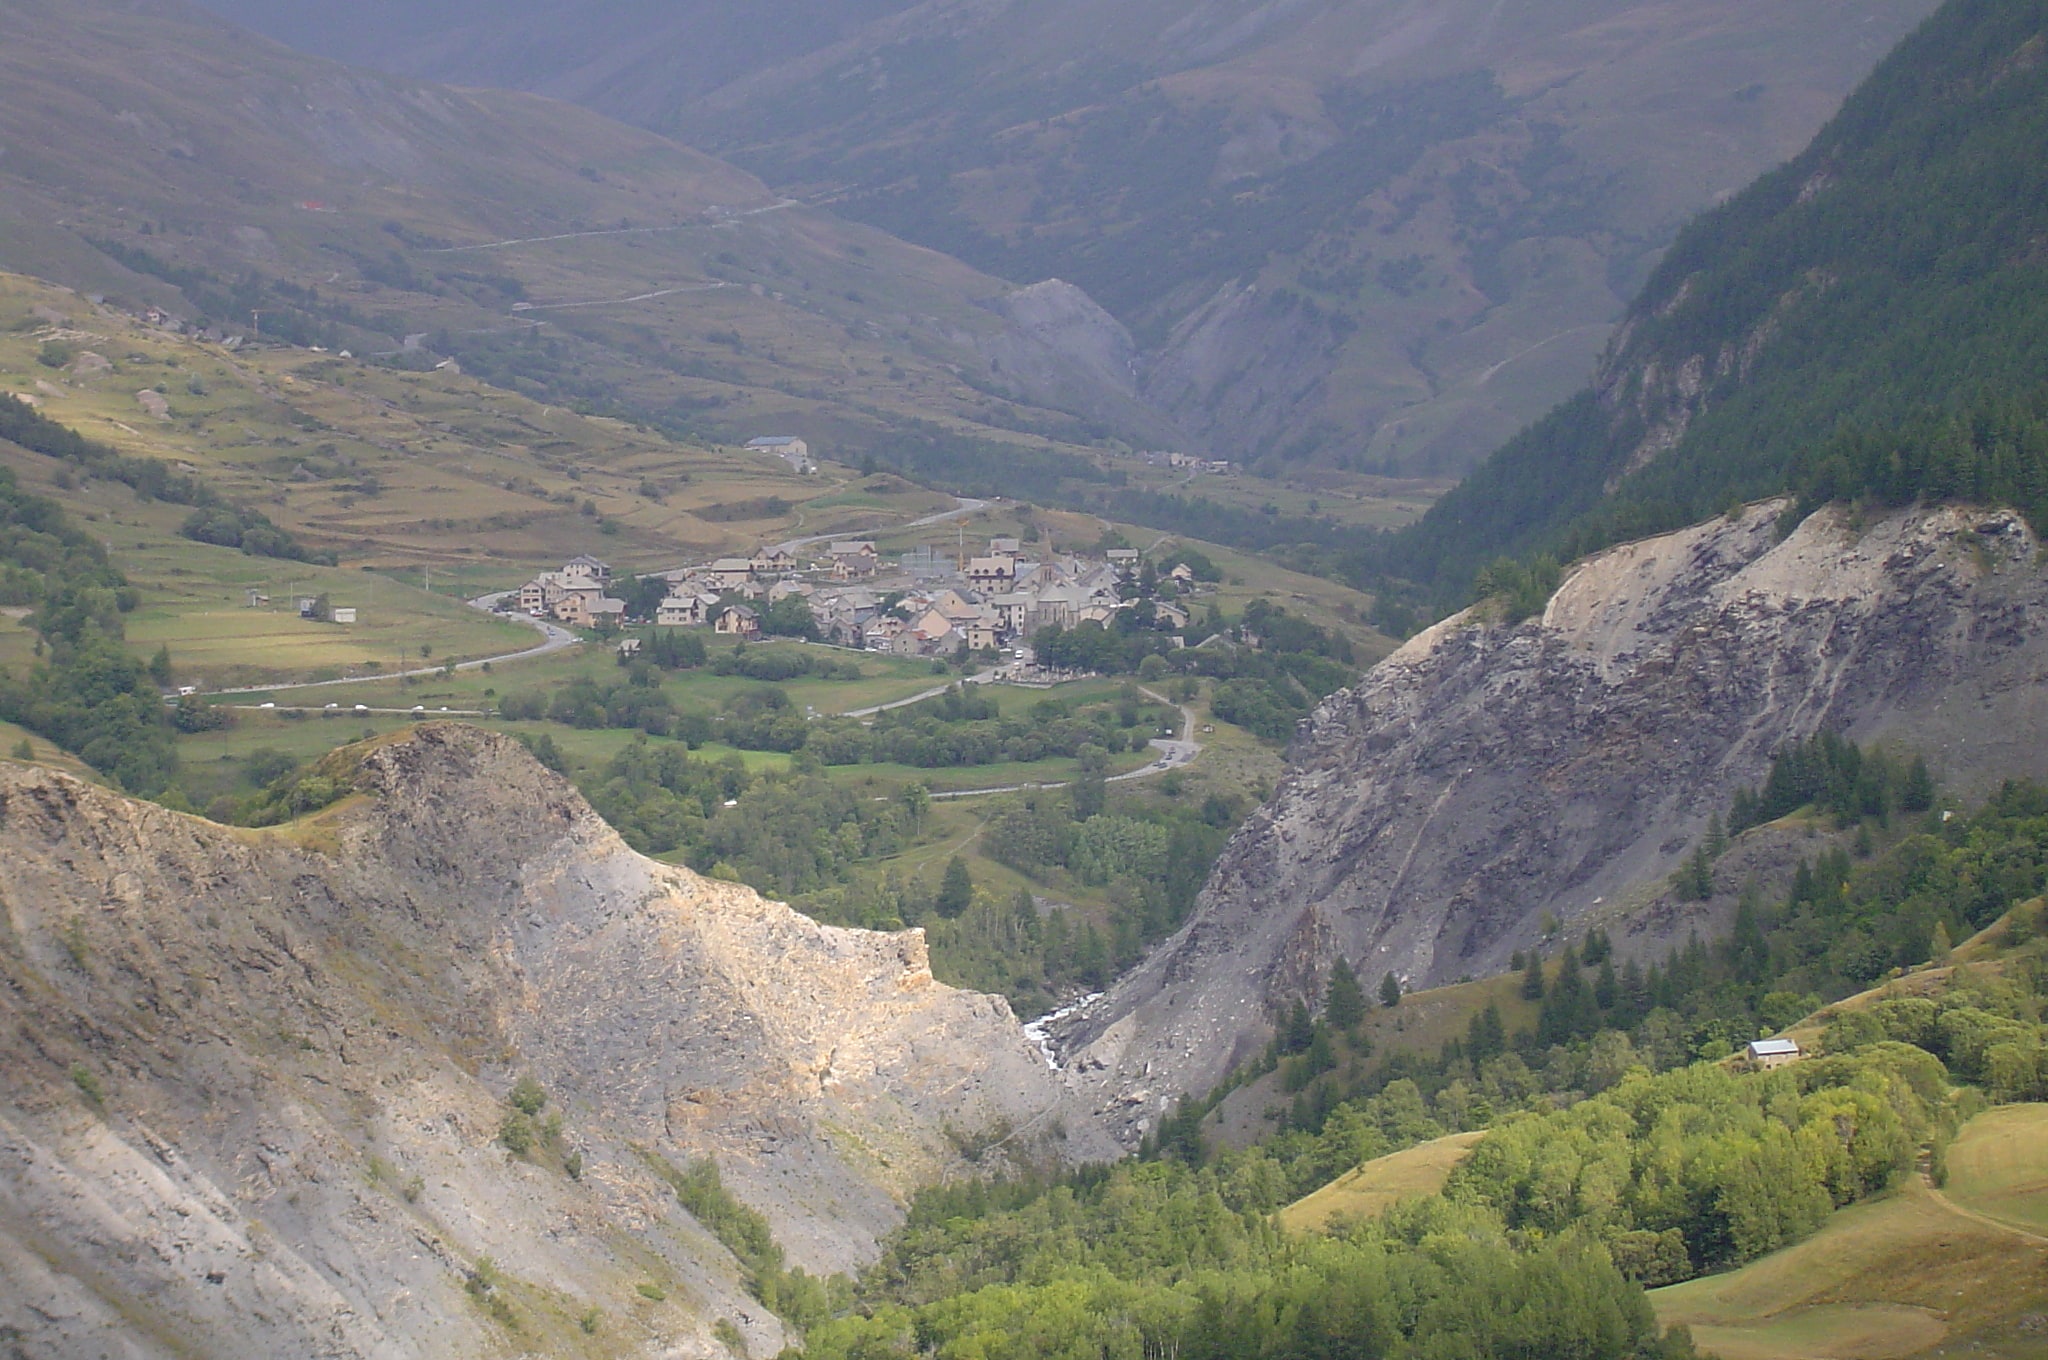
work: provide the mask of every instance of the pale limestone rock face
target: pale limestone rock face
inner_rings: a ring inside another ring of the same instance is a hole
[[[967,1171],[955,1141],[997,1143],[984,1166],[1013,1157],[1104,1156],[1112,1147],[1063,1094],[1003,1001],[933,982],[921,937],[824,928],[752,892],[641,858],[516,743],[459,725],[434,724],[362,754],[354,797],[294,830],[237,831],[134,802],[47,771],[0,765],[0,1335],[38,1355],[433,1356],[547,1352],[549,1337],[595,1306],[621,1354],[722,1355],[711,1325],[729,1317],[759,1355],[791,1339],[743,1287],[737,1263],[677,1203],[660,1169],[716,1155],[729,1187],[768,1216],[794,1262],[818,1272],[865,1261],[915,1186]],[[526,1071],[543,1082],[584,1169],[571,1180],[557,1155],[516,1160],[495,1142],[509,1085]],[[507,1333],[463,1287],[478,1258],[491,1257],[524,1327]],[[74,1066],[99,1086],[101,1105],[71,1077]]]
[[[1948,788],[1975,794],[2011,775],[2048,775],[2048,584],[2035,535],[2012,511],[1948,507],[1897,512],[1858,526],[1839,508],[1817,513],[1780,540],[1778,503],[1602,553],[1573,569],[1541,617],[1507,627],[1471,610],[1417,636],[1349,690],[1332,696],[1302,725],[1277,794],[1231,840],[1187,926],[1058,1037],[1083,1092],[1130,1137],[1156,1116],[1164,1093],[1205,1090],[1270,1034],[1270,1019],[1342,951],[1369,985],[1390,970],[1414,987],[1502,971],[1512,951],[1536,943],[1541,917],[1552,912],[1572,931],[1600,922],[1628,954],[1656,954],[1703,922],[1651,907],[1654,891],[1738,787],[1760,784],[1775,749],[1827,729],[1921,753]],[[1141,1111],[1127,1097],[1140,1086],[1155,1094]]]

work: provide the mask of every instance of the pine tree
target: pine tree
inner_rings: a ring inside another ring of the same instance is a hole
[[[1310,1013],[1304,1001],[1297,997],[1290,1009],[1281,1033],[1281,1052],[1289,1054],[1303,1052],[1312,1043],[1315,1033]]]
[[[950,919],[963,915],[972,902],[973,884],[970,872],[962,859],[956,855],[950,859],[944,871],[934,906],[940,916]]]
[[[1386,1008],[1393,1008],[1399,1004],[1402,994],[1402,985],[1393,972],[1389,971],[1383,978],[1379,988],[1379,997],[1381,1005]]]
[[[1531,950],[1523,976],[1520,993],[1524,1000],[1539,1001],[1544,997],[1546,989],[1541,955]]]
[[[1946,965],[1950,960],[1952,949],[1952,940],[1945,922],[1937,921],[1934,927],[1930,942],[1930,960],[1937,965]]]
[[[1326,1021],[1332,1028],[1341,1032],[1349,1032],[1364,1019],[1366,1012],[1366,999],[1354,972],[1343,956],[1339,955],[1333,963],[1326,989],[1324,1012]]]
[[[1490,1002],[1484,1010],[1474,1015],[1469,1023],[1465,1047],[1474,1064],[1481,1063],[1503,1051],[1505,1047],[1504,1025],[1497,1004]]]
[[[1701,843],[1672,875],[1672,889],[1681,900],[1706,901],[1714,895],[1712,864],[1705,845]]]
[[[1729,946],[1731,968],[1739,981],[1752,986],[1766,981],[1770,960],[1770,949],[1759,920],[1756,904],[1751,894],[1745,893],[1739,903]]]
[[[160,687],[169,687],[173,680],[173,663],[167,645],[161,645],[148,664],[148,675]]]
[[[1728,836],[1720,816],[1717,811],[1710,817],[1704,848],[1709,859],[1718,859],[1727,848]]]
[[[1916,756],[1906,775],[1900,797],[1900,807],[1907,812],[1925,812],[1933,807],[1935,792],[1934,782],[1923,758]]]
[[[1612,1011],[1620,998],[1619,980],[1611,956],[1602,958],[1593,987],[1593,996],[1596,1004],[1603,1011]]]

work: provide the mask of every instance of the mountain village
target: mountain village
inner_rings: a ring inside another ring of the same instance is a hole
[[[779,630],[766,626],[765,610],[790,610],[793,599],[806,610],[819,640],[838,646],[905,657],[1000,652],[1047,628],[1110,623],[1119,613],[1149,602],[1155,626],[1179,633],[1193,621],[1185,601],[1200,588],[1194,571],[1184,562],[1155,575],[1136,548],[1107,548],[1100,558],[1062,553],[1034,554],[1015,537],[995,537],[978,556],[961,547],[953,556],[923,545],[889,561],[868,538],[832,541],[820,552],[800,556],[785,545],[651,575],[667,582],[668,593],[646,618],[631,617],[627,601],[612,594],[612,567],[587,554],[537,576],[506,598],[505,607],[578,627],[608,630],[637,621],[663,627],[709,627],[742,642]]]

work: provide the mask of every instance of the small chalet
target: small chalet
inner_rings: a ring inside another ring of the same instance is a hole
[[[571,578],[582,578],[588,581],[599,583],[609,582],[613,571],[609,565],[587,554],[579,556],[564,564],[561,575]]]
[[[1798,1061],[1802,1056],[1802,1050],[1796,1041],[1783,1038],[1770,1038],[1751,1041],[1746,1047],[1744,1054],[1744,1064],[1753,1070],[1769,1070]]]

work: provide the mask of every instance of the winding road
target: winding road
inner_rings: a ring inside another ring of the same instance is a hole
[[[459,672],[479,669],[485,666],[545,656],[578,644],[580,640],[575,634],[552,623],[514,612],[504,617],[534,627],[543,634],[543,643],[520,651],[455,663],[454,669]],[[447,669],[446,663],[404,670],[324,680],[277,683],[203,691],[207,697],[295,690],[350,684],[371,683],[405,677],[437,676]],[[497,601],[514,592],[504,591],[467,601],[473,607],[492,611]]]
[[[1175,738],[1155,738],[1148,744],[1161,753],[1157,759],[1139,769],[1108,777],[1104,782],[1121,782],[1155,777],[1190,764],[1200,753],[1202,746],[1194,737],[1194,716],[1190,707],[1180,705],[1153,691],[1141,687],[1140,692],[1154,700],[1177,708],[1182,718],[1182,736]],[[934,801],[958,799],[1066,787],[1070,780],[1026,785],[1022,784],[933,793],[929,795]]]

